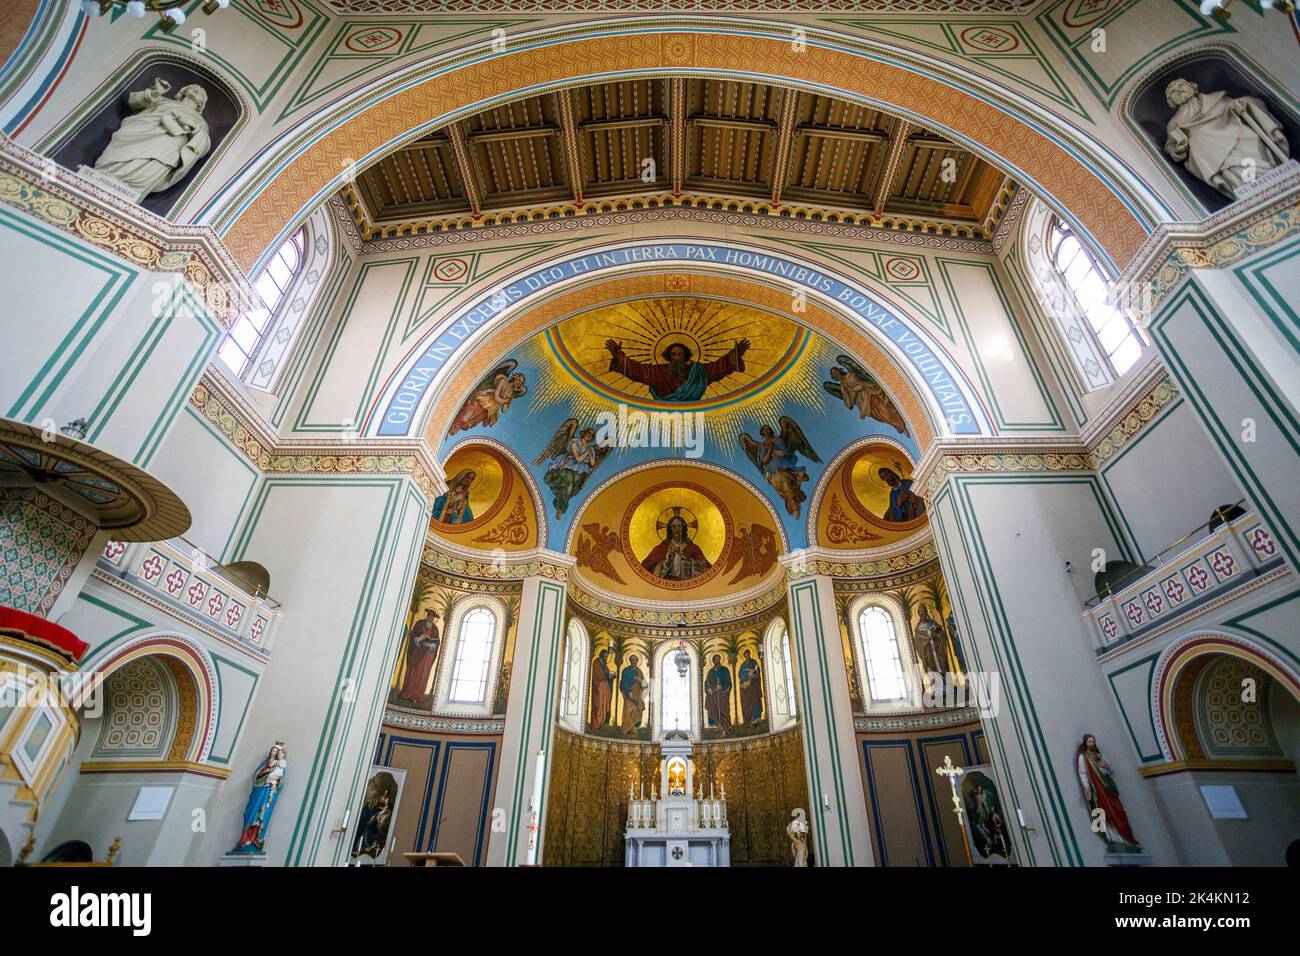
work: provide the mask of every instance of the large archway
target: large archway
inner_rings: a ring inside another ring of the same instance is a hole
[[[255,271],[263,256],[299,219],[364,166],[406,141],[484,106],[542,90],[597,79],[664,74],[741,75],[822,91],[891,111],[942,133],[991,161],[1042,195],[1053,196],[1060,210],[1111,264],[1124,265],[1138,251],[1163,206],[1113,152],[1084,138],[1064,122],[1015,99],[993,85],[945,72],[881,47],[827,32],[769,23],[738,25],[733,21],[685,18],[670,25],[631,22],[591,24],[585,31],[541,31],[512,38],[501,53],[484,42],[351,97],[278,148],[264,151],[200,212],[200,220],[216,225],[240,265]]]

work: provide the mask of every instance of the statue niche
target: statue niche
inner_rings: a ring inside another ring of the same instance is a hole
[[[1185,59],[1147,80],[1132,100],[1131,115],[1154,150],[1208,212],[1217,211],[1284,174],[1282,167],[1295,169],[1294,146],[1300,142],[1300,119],[1225,53],[1212,52]]]
[[[218,80],[189,65],[156,60],[141,67],[116,85],[112,94],[52,154],[56,162],[79,173],[96,184],[161,216],[169,213],[195,175],[212,158],[239,118],[239,104]]]

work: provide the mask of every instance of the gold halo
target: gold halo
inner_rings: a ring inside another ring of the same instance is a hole
[[[656,531],[661,541],[666,540],[667,526],[673,517],[682,517],[686,524],[688,540],[694,541],[695,537],[699,530],[699,520],[691,509],[679,506],[673,506],[662,511],[656,520]],[[689,519],[684,518],[683,513],[690,515]]]

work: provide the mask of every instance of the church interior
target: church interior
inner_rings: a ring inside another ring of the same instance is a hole
[[[1264,867],[1300,865],[1300,162],[1300,15],[1284,0],[9,0],[0,15],[0,864],[229,867]]]

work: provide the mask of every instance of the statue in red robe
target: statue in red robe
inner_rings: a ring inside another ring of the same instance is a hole
[[[708,386],[735,372],[745,372],[744,355],[751,345],[747,339],[740,339],[727,353],[708,363],[694,362],[691,348],[681,343],[668,344],[662,354],[666,364],[651,364],[643,363],[629,357],[617,340],[609,339],[605,345],[611,356],[609,370],[648,387],[657,400],[673,402],[687,402],[700,400]]]
[[[1076,765],[1081,787],[1094,822],[1094,830],[1099,822],[1102,828],[1098,832],[1109,846],[1140,846],[1133,833],[1117,789],[1110,765],[1102,756],[1097,747],[1096,738],[1090,734],[1085,734],[1077,750]]]

